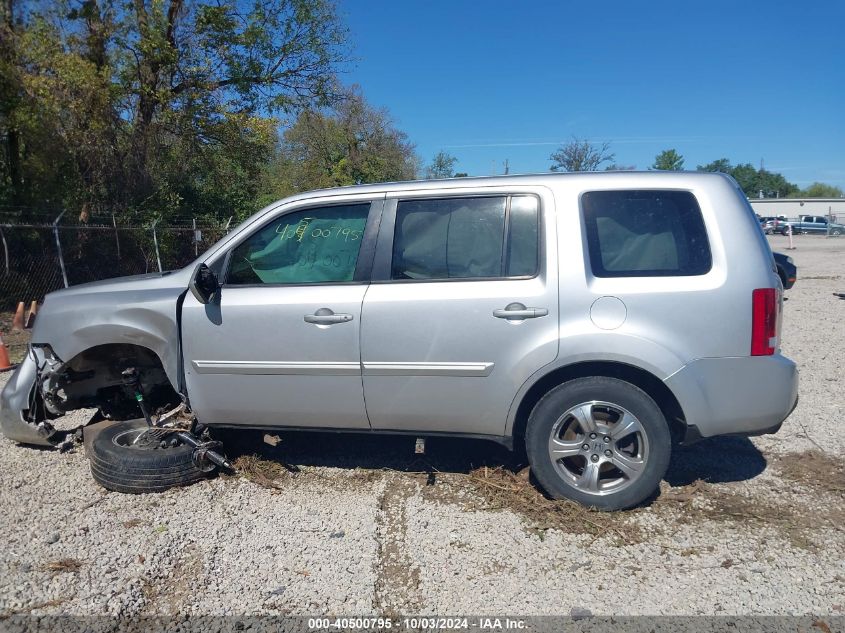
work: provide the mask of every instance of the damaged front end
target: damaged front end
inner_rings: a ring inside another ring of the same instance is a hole
[[[179,364],[178,303],[187,290],[190,270],[100,281],[60,290],[47,295],[32,330],[32,343],[24,359],[9,380],[0,397],[0,427],[5,436],[19,443],[58,447],[69,435],[56,429],[68,424],[51,423],[68,412],[81,409],[96,409],[98,419],[125,420],[141,416],[138,405],[122,383],[121,372],[131,367],[138,370],[142,388],[153,410],[173,408],[184,400],[178,392],[180,371]]]
[[[36,351],[31,347],[26,356],[14,372],[0,395],[0,428],[6,437],[20,443],[47,446],[56,446],[65,439],[53,426],[47,418],[45,408],[39,405],[41,401],[37,396],[36,385],[39,375]]]
[[[16,370],[0,396],[0,427],[6,437],[20,443],[60,447],[76,429],[65,431],[57,430],[50,422],[70,411],[81,409],[97,409],[95,419],[122,420],[137,418],[139,414],[138,403],[127,390],[120,372],[127,367],[137,368],[143,389],[155,409],[165,409],[180,404],[181,398],[172,387],[157,356],[150,350],[137,346],[116,344],[94,347],[66,362],[59,358],[50,345],[34,345],[30,347],[24,360]]]

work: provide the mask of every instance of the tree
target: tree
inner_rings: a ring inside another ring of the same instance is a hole
[[[551,171],[564,171],[568,172],[587,171],[597,171],[602,164],[614,161],[615,154],[609,152],[610,144],[606,142],[599,145],[593,145],[587,140],[573,136],[572,141],[562,146],[549,157],[552,162]]]
[[[789,197],[798,198],[840,198],[845,197],[843,190],[839,187],[819,182],[815,182],[807,187],[795,193],[789,195]]]
[[[302,112],[283,136],[279,158],[266,172],[265,189],[275,198],[310,189],[368,183],[414,179],[419,164],[412,144],[408,140],[406,134],[396,128],[386,110],[373,108],[366,102],[358,89],[353,86],[334,109],[309,109]]]
[[[721,158],[705,165],[697,165],[697,171],[716,172],[729,174],[733,168],[728,158]]]
[[[455,178],[454,169],[454,165],[458,162],[457,158],[441,150],[434,157],[431,163],[426,170],[426,178],[430,179]]]
[[[343,57],[344,33],[331,0],[198,0],[190,3],[183,0],[59,0],[54,3],[30,3],[11,18],[14,0],[4,0],[0,76],[0,129],[5,147],[5,173],[14,173],[16,165],[23,176],[7,178],[17,197],[39,204],[48,198],[65,205],[101,204],[159,213],[187,203],[228,215],[255,195],[259,164],[267,163],[274,151],[279,116],[332,101],[337,95],[334,70]]]
[[[672,171],[679,171],[683,170],[684,162],[684,158],[674,149],[668,149],[661,152],[657,155],[651,168],[655,170]]]
[[[762,197],[787,197],[798,192],[798,187],[784,178],[781,174],[768,171],[764,169],[758,169],[749,163],[732,165],[728,159],[724,158],[696,168],[700,171],[705,171],[727,173],[735,179],[747,197],[752,198],[759,198],[762,192]]]
[[[636,171],[636,165],[622,165],[614,163],[605,167],[605,171]]]

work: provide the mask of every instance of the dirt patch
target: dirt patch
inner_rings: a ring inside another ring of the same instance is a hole
[[[770,460],[780,476],[787,480],[795,482],[820,492],[839,493],[845,492],[845,460],[818,450],[809,450],[802,452],[776,456]]]
[[[699,480],[688,486],[673,489],[661,495],[652,507],[659,512],[675,510],[673,522],[678,525],[698,523],[702,521],[727,522],[750,527],[761,531],[766,530],[785,539],[794,546],[804,550],[815,551],[817,547],[815,536],[821,530],[843,531],[841,526],[845,520],[845,511],[838,503],[824,504],[815,507],[804,504],[800,499],[785,495],[763,495],[749,496],[740,492],[727,489],[724,485],[709,484]]]
[[[235,461],[239,474],[258,485],[276,490],[315,482],[333,487],[386,485],[379,510],[382,559],[377,568],[381,570],[377,584],[376,607],[407,609],[416,582],[410,562],[403,559],[405,502],[410,495],[419,494],[425,499],[460,507],[468,511],[511,511],[522,517],[526,531],[544,540],[548,530],[556,530],[569,534],[608,539],[609,544],[617,546],[635,545],[660,536],[671,538],[678,526],[699,524],[707,521],[724,522],[745,526],[783,538],[796,547],[813,552],[823,537],[820,532],[839,531],[845,522],[845,511],[833,498],[845,491],[845,461],[817,451],[773,457],[770,465],[782,481],[796,483],[816,491],[814,504],[808,504],[806,497],[779,486],[777,490],[759,490],[752,495],[730,484],[696,481],[684,486],[661,484],[661,494],[643,506],[624,512],[609,513],[591,510],[571,501],[549,499],[531,478],[529,469],[513,464],[483,466],[464,472],[438,470],[441,465],[418,458],[403,463],[400,470],[388,467],[339,468],[335,471],[288,464],[273,448],[271,453],[242,454]]]
[[[407,526],[406,514],[407,510],[407,499],[417,492],[416,483],[402,477],[390,477],[380,498],[378,507],[376,533],[379,540],[378,554],[375,566],[376,576],[373,608],[374,612],[394,616],[404,613],[415,613],[420,606],[418,595],[420,581],[418,568],[410,558],[405,541]]]
[[[172,568],[172,574],[165,579],[153,580],[147,577],[143,579],[141,590],[146,602],[152,613],[164,615],[177,615],[193,591],[192,583],[203,578],[203,565],[201,556],[195,545],[189,545],[184,550],[184,557]]]
[[[440,477],[441,482],[463,487],[472,494],[459,494],[454,488],[451,493],[435,486],[424,489],[429,496],[447,502],[458,503],[469,510],[510,510],[523,517],[527,522],[529,530],[536,532],[541,540],[545,538],[545,532],[551,528],[572,534],[582,534],[594,537],[610,537],[615,544],[626,545],[641,543],[644,539],[644,534],[634,519],[636,513],[607,513],[592,510],[572,501],[548,499],[532,482],[527,468],[516,472],[503,467],[480,467],[465,475],[452,474]]]
[[[440,486],[424,487],[421,492],[429,498],[460,505],[469,511],[478,510],[488,511],[503,510],[512,511],[523,518],[527,528],[543,539],[547,530],[557,530],[570,534],[609,538],[611,544],[618,546],[634,545],[659,536],[669,536],[681,525],[695,525],[706,521],[731,523],[769,531],[774,536],[782,537],[796,547],[810,551],[817,550],[816,536],[820,531],[829,530],[841,531],[845,520],[845,509],[833,502],[809,508],[798,496],[769,494],[749,496],[722,484],[712,484],[699,480],[685,486],[671,487],[664,482],[660,495],[648,505],[623,512],[609,513],[592,510],[570,501],[549,499],[532,482],[527,469],[516,473],[505,468],[484,467],[465,475],[452,474],[439,476]],[[813,471],[806,472],[809,465],[817,463],[830,473],[830,463],[823,456],[803,461],[803,470],[791,472],[789,476],[813,479]],[[657,528],[653,518],[659,519]]]

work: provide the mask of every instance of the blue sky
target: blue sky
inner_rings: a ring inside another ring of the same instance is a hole
[[[441,148],[459,158],[457,169],[476,176],[502,172],[507,158],[511,173],[547,171],[550,153],[574,135],[597,142],[609,141],[619,164],[648,168],[658,151],[674,147],[685,157],[687,169],[723,157],[779,171],[801,187],[818,180],[845,188],[845,0],[749,0],[693,2],[675,1],[548,1],[340,0],[339,9],[350,31],[354,61],[342,78],[347,83],[359,83],[371,104],[388,108],[399,128],[407,132],[426,163]]]

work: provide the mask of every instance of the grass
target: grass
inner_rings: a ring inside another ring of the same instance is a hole
[[[334,476],[319,469],[298,467],[281,460],[279,456],[244,452],[234,462],[240,476],[260,486],[276,490],[308,482],[313,478],[325,479],[333,486],[371,484],[389,475],[414,486],[415,493],[436,502],[456,505],[468,511],[511,511],[522,518],[526,530],[543,540],[550,530],[597,539],[603,537],[616,546],[634,545],[673,534],[682,526],[716,522],[766,532],[769,536],[782,538],[795,547],[810,551],[816,550],[820,531],[841,531],[845,520],[845,509],[837,501],[845,487],[845,460],[816,451],[772,457],[769,464],[780,481],[799,483],[813,492],[814,505],[807,504],[805,496],[789,489],[754,486],[751,493],[743,484],[715,483],[698,480],[684,486],[661,485],[661,494],[640,507],[624,512],[607,513],[593,510],[567,500],[553,500],[543,494],[532,479],[529,470],[515,463],[495,464],[463,470],[440,470],[448,465],[417,457],[412,462],[344,469],[345,476]],[[687,548],[681,555],[696,555],[694,549]]]
[[[265,488],[276,489],[283,488],[285,482],[290,480],[294,476],[295,471],[284,466],[281,462],[265,459],[256,454],[240,455],[233,464],[237,473],[249,481]]]
[[[83,565],[82,562],[72,558],[65,558],[47,563],[44,567],[45,570],[56,573],[75,573],[79,571]]]
[[[604,536],[611,538],[616,545],[628,545],[643,542],[645,535],[633,519],[634,515],[630,513],[609,513],[597,511],[568,500],[554,500],[547,497],[532,483],[528,468],[515,472],[502,466],[494,467],[485,466],[471,471],[466,475],[451,475],[448,480],[470,490],[477,501],[463,501],[467,509],[490,510],[509,510],[523,517],[528,523],[530,529],[542,540],[547,530],[556,529],[572,534],[583,534],[596,538]]]

